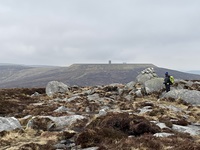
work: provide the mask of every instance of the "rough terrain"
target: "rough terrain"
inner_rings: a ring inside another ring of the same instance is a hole
[[[163,79],[157,76],[153,69],[149,68],[142,72],[135,80],[127,84],[121,84],[117,83],[101,86],[82,87],[78,86],[67,86],[60,82],[54,81],[50,83],[44,88],[26,88],[0,89],[0,150],[68,150],[72,149],[99,150],[117,150],[115,149],[124,150],[200,150],[200,100],[199,96],[200,90],[200,82],[194,81],[176,80],[170,92],[166,93],[162,83]]]

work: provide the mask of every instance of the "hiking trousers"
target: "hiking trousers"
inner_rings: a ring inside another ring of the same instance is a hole
[[[169,92],[170,90],[170,84],[165,84],[166,90],[166,92]]]

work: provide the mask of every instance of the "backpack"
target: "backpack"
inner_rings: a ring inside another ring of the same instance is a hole
[[[174,82],[174,77],[172,76],[170,76],[170,81],[172,85]]]

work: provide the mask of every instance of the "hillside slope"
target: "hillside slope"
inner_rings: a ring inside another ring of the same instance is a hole
[[[124,84],[129,82],[135,80],[136,76],[144,69],[148,67],[153,67],[158,75],[162,77],[166,71],[173,75],[175,78],[193,80],[200,80],[200,75],[190,74],[158,67],[152,64],[74,64],[68,67],[35,67],[16,65],[0,65],[0,88],[26,87],[45,87],[49,81],[55,80],[60,81],[66,84],[71,85],[87,86],[102,85],[106,85],[112,83],[122,83]]]

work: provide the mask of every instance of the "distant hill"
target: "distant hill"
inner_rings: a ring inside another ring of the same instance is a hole
[[[170,70],[165,68],[160,68],[152,64],[74,64],[68,67],[62,67],[40,66],[28,66],[18,65],[0,64],[0,88],[4,88],[27,87],[45,87],[49,81],[54,81],[52,80],[60,81],[66,84],[70,85],[89,86],[100,85],[104,85],[112,83],[122,83],[124,84],[129,82],[135,80],[137,75],[143,70],[148,67],[153,67],[158,75],[159,76],[163,77],[165,72],[167,71],[171,74],[176,78],[181,79],[196,80],[200,80],[200,75],[191,74],[178,71],[174,70]]]
[[[187,73],[197,74],[200,75],[200,70],[190,70],[192,71],[187,71]]]

